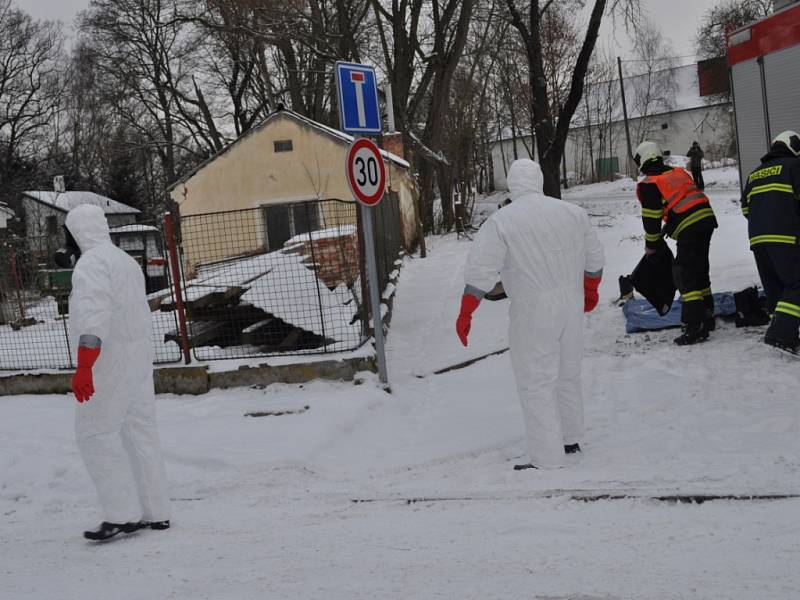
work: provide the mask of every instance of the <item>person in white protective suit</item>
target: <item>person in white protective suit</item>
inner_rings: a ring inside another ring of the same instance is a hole
[[[604,264],[603,249],[585,211],[581,207],[543,195],[543,176],[538,163],[522,158],[511,165],[507,177],[512,203],[493,214],[481,227],[472,244],[465,267],[465,289],[456,328],[463,345],[467,346],[472,314],[487,291],[492,289],[499,277],[510,300],[510,354],[525,423],[530,462],[514,466],[516,470],[564,466],[565,454],[580,451],[583,423],[581,372],[583,345],[583,313],[594,309],[598,301],[598,289]]]
[[[79,403],[76,409],[76,439],[84,462],[97,491],[105,519],[98,529],[83,533],[88,540],[105,540],[121,533],[131,533],[143,528],[164,529],[169,527],[170,510],[163,457],[156,423],[150,312],[146,297],[143,273],[134,259],[112,243],[104,211],[96,206],[80,205],[67,214],[65,226],[80,252],[72,277],[72,291],[69,302],[70,344],[77,353],[77,369],[72,381],[72,389]]]

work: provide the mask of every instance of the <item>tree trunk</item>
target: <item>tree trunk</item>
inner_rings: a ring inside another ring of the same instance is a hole
[[[452,189],[452,178],[451,169],[441,163],[436,170],[438,174],[438,185],[441,199],[442,221],[442,231],[447,232],[451,231],[455,222]]]
[[[420,215],[424,233],[430,233],[434,231],[434,215],[433,210],[434,188],[434,171],[432,165],[423,159],[419,164],[420,196]]]
[[[607,0],[595,0],[582,45],[572,72],[568,96],[558,112],[558,119],[554,116],[551,109],[542,48],[541,17],[538,0],[531,0],[527,22],[518,9],[514,0],[506,0],[512,19],[512,24],[519,32],[526,49],[529,66],[529,80],[537,150],[544,177],[544,194],[560,198],[559,172],[570,123],[583,95],[585,79],[590,59],[595,47]]]
[[[551,153],[548,157],[540,161],[540,166],[542,170],[544,178],[544,194],[556,198],[561,198],[560,175],[561,160]]]

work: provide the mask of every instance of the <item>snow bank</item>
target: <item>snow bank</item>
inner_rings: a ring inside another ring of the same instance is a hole
[[[742,330],[723,322],[705,345],[679,349],[670,342],[675,332],[625,335],[623,314],[611,301],[617,294],[616,276],[629,272],[641,255],[643,243],[635,197],[588,191],[577,203],[590,205],[608,256],[599,307],[586,317],[586,353],[583,371],[587,428],[582,448],[565,469],[517,473],[511,467],[525,457],[522,419],[507,353],[437,377],[431,372],[506,346],[508,301],[482,302],[474,316],[469,348],[461,347],[453,330],[463,286],[463,266],[470,244],[454,235],[428,238],[428,259],[408,261],[399,287],[387,349],[392,393],[387,394],[370,374],[359,377],[361,385],[316,382],[214,392],[198,398],[160,397],[160,426],[172,488],[174,528],[164,533],[148,532],[104,547],[85,545],[79,531],[100,521],[90,483],[75,447],[71,422],[75,402],[69,397],[7,398],[0,402],[0,547],[4,597],[79,599],[103,597],[113,581],[115,598],[296,598],[300,600],[399,598],[685,599],[794,600],[800,587],[797,501],[720,501],[680,506],[649,499],[654,496],[684,494],[797,494],[800,448],[799,363],[762,345],[762,329]],[[721,224],[711,244],[712,286],[718,290],[742,288],[758,281],[735,189],[711,189],[710,195]],[[252,418],[246,412],[295,411],[288,416]],[[584,503],[572,496],[633,497]]]

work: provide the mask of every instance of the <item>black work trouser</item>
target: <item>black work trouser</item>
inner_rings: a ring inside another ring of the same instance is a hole
[[[681,319],[683,324],[696,324],[714,316],[714,302],[711,290],[709,271],[709,257],[710,243],[714,228],[706,227],[699,228],[691,227],[681,233],[677,242],[677,251],[673,265],[673,279],[675,284],[682,296],[683,301]]]
[[[766,294],[766,309],[774,315],[766,335],[787,344],[795,344],[798,340],[798,330],[800,326],[800,247],[792,245],[777,244],[773,245],[757,245],[752,249],[761,281]]]
[[[704,182],[702,172],[702,167],[692,167],[691,170],[692,177],[694,180],[695,184],[700,190],[704,190]]]

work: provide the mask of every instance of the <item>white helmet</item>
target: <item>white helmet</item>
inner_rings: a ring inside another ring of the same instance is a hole
[[[781,133],[773,139],[772,144],[782,143],[784,145],[796,156],[800,156],[800,135],[793,131],[788,130]]]
[[[635,150],[634,161],[638,168],[640,169],[646,165],[650,161],[658,159],[663,160],[663,153],[659,145],[655,142],[646,140],[640,143]]]

